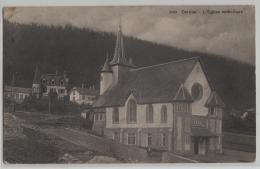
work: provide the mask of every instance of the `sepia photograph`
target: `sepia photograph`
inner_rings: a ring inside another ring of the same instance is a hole
[[[2,146],[3,164],[112,164],[183,163],[254,163],[256,156],[256,81],[255,9],[255,5],[209,5],[119,6],[3,6],[2,11],[3,52],[2,64],[3,78],[2,82],[3,130]]]

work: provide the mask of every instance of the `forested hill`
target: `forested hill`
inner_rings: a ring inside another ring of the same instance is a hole
[[[3,62],[4,84],[10,83],[11,76],[13,72],[18,72],[16,79],[17,83],[23,82],[24,86],[30,87],[32,82],[35,64],[39,64],[42,73],[54,73],[56,68],[61,72],[65,69],[70,79],[70,86],[80,85],[83,81],[88,85],[99,85],[99,71],[104,62],[107,53],[112,57],[116,39],[115,34],[95,31],[84,28],[76,28],[71,26],[59,27],[38,25],[34,24],[28,25],[13,23],[4,20],[3,31],[3,48]],[[250,65],[215,55],[196,52],[191,52],[167,46],[149,42],[129,37],[124,37],[126,55],[132,57],[134,62],[137,66],[143,66],[157,64],[183,58],[188,58],[196,56],[200,56],[207,73],[211,82],[221,96],[228,107],[233,107],[239,109],[244,109],[255,105],[255,67]]]

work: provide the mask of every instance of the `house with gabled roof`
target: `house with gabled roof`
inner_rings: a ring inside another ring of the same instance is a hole
[[[180,154],[197,154],[218,153],[222,153],[222,116],[224,104],[217,92],[212,87],[199,58],[200,57],[173,61],[161,64],[137,68],[133,63],[132,58],[127,58],[124,50],[123,35],[119,26],[114,54],[111,61],[107,57],[100,74],[100,96],[93,105],[93,109],[101,109],[95,117],[103,117],[101,118],[94,118],[93,131],[103,136],[114,140],[119,143],[168,151]]]
[[[63,100],[68,94],[67,90],[68,86],[68,82],[69,80],[65,72],[63,72],[63,74],[58,73],[57,69],[56,72],[51,74],[42,74],[40,73],[38,65],[37,64],[35,69],[34,76],[34,77],[32,85],[32,94],[38,99],[42,97],[48,97],[50,92],[56,93],[57,95],[57,99],[59,100]]]
[[[73,87],[69,92],[69,97],[70,101],[78,104],[92,105],[93,103],[97,98],[99,94],[99,91],[94,88],[94,85],[93,87],[85,88],[83,84],[82,87]]]

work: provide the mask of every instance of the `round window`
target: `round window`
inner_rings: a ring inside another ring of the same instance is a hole
[[[203,90],[202,86],[198,83],[195,83],[192,87],[191,91],[192,97],[194,100],[200,100],[203,94]]]

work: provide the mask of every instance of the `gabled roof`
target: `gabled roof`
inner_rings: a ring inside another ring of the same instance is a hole
[[[45,74],[41,75],[41,80],[45,79],[44,80],[46,81],[46,85],[57,85],[66,86],[67,84],[66,80],[64,76],[65,75],[61,75],[54,73],[56,74]],[[54,84],[52,84],[52,80],[54,80]],[[63,85],[60,83],[63,82]]]
[[[179,60],[157,65],[140,68],[132,69],[124,74],[120,80],[117,83],[113,85],[102,95],[99,98],[93,105],[93,107],[102,107],[123,106],[130,92],[134,92],[133,94],[139,104],[151,103],[172,102],[181,84],[183,84],[197,62],[199,58],[191,58],[189,59]],[[188,97],[185,91],[185,97]]]
[[[225,107],[225,104],[224,103],[218,94],[214,91],[210,94],[210,95],[207,101],[206,102],[205,106],[208,107]]]
[[[77,87],[73,87],[70,92],[72,92],[74,90],[78,91],[81,95],[87,95],[98,96],[99,95],[99,91],[97,90],[85,88]]]
[[[182,83],[179,89],[176,94],[176,95],[173,100],[176,101],[181,101],[192,102],[193,100],[191,96],[188,91]]]

